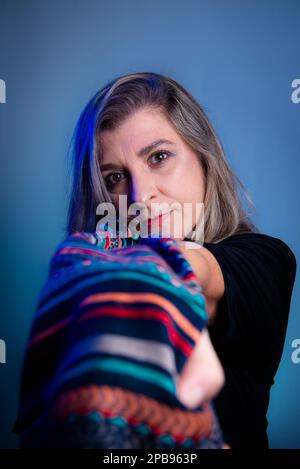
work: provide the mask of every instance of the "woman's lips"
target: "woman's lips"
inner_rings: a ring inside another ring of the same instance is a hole
[[[159,216],[152,219],[150,217],[148,220],[148,228],[153,227],[159,226],[167,217],[170,213],[171,212],[165,212],[167,213],[161,214]]]

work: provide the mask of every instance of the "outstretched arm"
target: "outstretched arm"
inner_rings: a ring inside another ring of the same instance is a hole
[[[177,397],[188,407],[193,408],[205,401],[213,398],[220,390],[225,383],[224,371],[213,347],[207,330],[204,330],[200,339],[196,345],[183,370],[177,383]],[[200,246],[195,249],[195,243],[183,242],[178,243],[183,253],[193,268],[202,287],[206,302],[206,307],[210,320],[213,321],[216,311],[218,302],[224,292],[224,280],[220,267],[215,258],[206,248]]]

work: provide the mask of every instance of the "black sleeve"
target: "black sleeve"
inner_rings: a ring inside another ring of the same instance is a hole
[[[214,323],[210,328],[213,343],[225,360],[256,366],[259,364],[264,370],[269,369],[271,381],[279,364],[284,343],[292,293],[296,270],[296,259],[290,248],[282,240],[259,233],[249,233],[232,236],[218,243],[204,243],[204,247],[208,249],[216,258],[223,273],[225,285],[225,293],[219,302],[216,317]]]

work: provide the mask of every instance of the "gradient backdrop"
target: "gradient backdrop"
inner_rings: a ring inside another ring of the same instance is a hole
[[[6,81],[6,104],[0,104],[1,200],[1,311],[0,338],[5,340],[7,348],[7,363],[0,365],[0,447],[16,447],[18,440],[10,431],[16,416],[21,365],[26,341],[37,296],[46,276],[49,260],[54,248],[64,235],[67,205],[68,179],[67,153],[73,129],[83,107],[93,94],[109,80],[119,75],[137,71],[153,71],[168,75],[183,84],[203,105],[221,138],[229,161],[252,195],[257,210],[256,221],[264,233],[286,240],[299,260],[299,188],[300,104],[291,102],[292,81],[300,77],[300,1],[287,0],[222,0],[151,0],[72,0],[0,0],[0,78]],[[292,341],[300,337],[299,296],[300,283],[297,276],[284,352],[272,393],[269,414],[269,434],[271,447],[300,448],[299,421],[300,365],[292,362]]]

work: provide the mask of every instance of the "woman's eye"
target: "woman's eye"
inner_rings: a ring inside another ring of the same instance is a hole
[[[104,178],[104,180],[108,190],[111,192],[113,192],[119,184],[124,182],[124,178],[126,181],[126,174],[125,174],[121,172],[113,172]],[[151,155],[150,156],[148,161],[152,159],[151,164],[155,166],[162,164],[167,160],[168,160],[171,155],[171,153],[167,151],[162,150],[157,152],[156,152]]]
[[[157,152],[152,154],[149,158],[150,160],[155,161],[154,165],[161,163],[162,163],[167,160],[170,156],[170,153],[167,151],[159,151]],[[163,158],[160,156],[165,155],[165,157]],[[160,158],[157,158],[158,157]]]
[[[124,174],[123,174],[119,172],[116,172],[112,173],[106,177],[104,179],[108,189],[109,190],[113,189],[116,185],[123,181],[124,177],[125,177]]]

